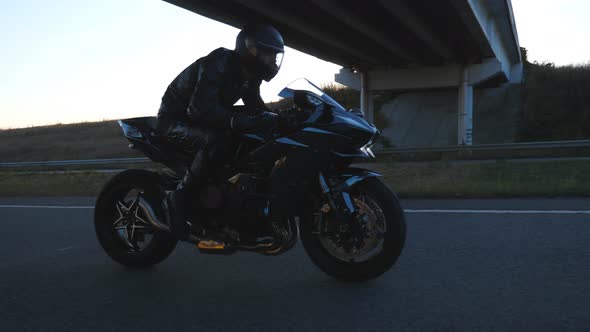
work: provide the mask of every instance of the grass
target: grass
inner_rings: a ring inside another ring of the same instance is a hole
[[[561,161],[516,163],[502,162],[481,164],[440,162],[422,163],[403,163],[387,162],[362,165],[382,173],[385,182],[402,197],[442,198],[459,197],[465,198],[480,197],[545,197],[568,196],[590,196],[590,161]],[[97,195],[101,187],[114,174],[104,173],[63,173],[41,174],[5,173],[0,173],[0,196],[34,196]]]
[[[104,173],[88,172],[54,173],[22,173],[0,172],[0,196],[93,196],[97,195],[103,185],[113,174]]]
[[[451,197],[543,197],[570,196],[590,196],[590,161],[552,161],[550,162],[527,162],[517,163],[507,162],[485,163],[458,163],[442,162],[420,163],[389,163],[375,164],[372,168],[382,172],[387,183],[403,197],[430,197],[434,198]]]
[[[123,136],[119,127],[115,121],[105,121],[103,122],[92,122],[63,125],[56,125],[18,129],[0,130],[0,162],[25,161],[36,161],[82,159],[129,157],[138,157],[142,155],[127,148],[129,143]]]

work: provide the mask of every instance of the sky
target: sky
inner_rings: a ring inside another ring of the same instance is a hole
[[[16,1],[0,0],[0,129],[25,127],[61,123],[69,123],[156,115],[162,95],[170,81],[186,66],[218,47],[233,48],[238,29],[206,18],[159,0],[53,0],[24,0]],[[560,65],[589,62],[590,58],[590,43],[583,42],[590,34],[590,26],[585,15],[590,12],[590,0],[512,0],[520,44],[528,49],[530,61],[550,61]],[[266,102],[278,99],[276,95],[287,83],[304,76],[317,84],[332,82],[339,66],[287,48],[281,71],[274,80],[261,86],[261,93]]]
[[[557,65],[580,64],[590,62],[590,43],[587,42],[590,35],[590,0],[512,0],[512,4],[519,37],[520,45],[528,49],[529,61],[541,62],[548,61]]]

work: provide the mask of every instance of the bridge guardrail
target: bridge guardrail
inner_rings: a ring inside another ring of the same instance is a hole
[[[374,150],[375,154],[379,157],[390,157],[395,160],[415,160],[422,161],[448,159],[453,160],[478,160],[547,157],[557,158],[562,157],[590,157],[590,140],[573,141],[533,142],[523,143],[493,144],[462,146],[422,147],[393,148]],[[109,165],[141,163],[147,163],[152,162],[147,158],[141,157],[139,158],[121,158],[99,159],[40,161],[18,162],[0,162],[0,168],[43,167]]]

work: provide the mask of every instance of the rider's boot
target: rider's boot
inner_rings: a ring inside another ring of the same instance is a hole
[[[167,194],[164,200],[165,209],[167,214],[167,220],[170,227],[171,233],[174,237],[180,240],[186,240],[189,234],[190,226],[187,222],[189,218],[190,204],[190,199],[203,181],[202,177],[204,176],[203,168],[205,152],[200,151],[195,158],[190,168],[186,171],[185,175],[181,181],[177,186],[176,190]]]
[[[179,240],[185,240],[188,236],[190,227],[187,222],[188,220],[188,214],[187,207],[188,193],[192,187],[194,181],[194,177],[188,170],[182,181],[178,185],[175,191],[173,191],[167,194],[164,201],[165,208],[167,215],[167,221],[173,236]]]

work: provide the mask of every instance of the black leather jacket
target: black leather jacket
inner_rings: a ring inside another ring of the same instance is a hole
[[[276,124],[276,120],[267,121],[276,114],[266,112],[266,107],[260,95],[260,88],[261,80],[246,80],[242,73],[238,56],[234,51],[223,48],[218,48],[205,57],[199,59],[181,72],[169,85],[162,99],[162,103],[158,116],[160,122],[170,123],[180,121],[191,126],[223,131],[229,129],[250,129],[262,125],[271,126]],[[245,107],[240,109],[232,106],[241,98],[244,103]]]

